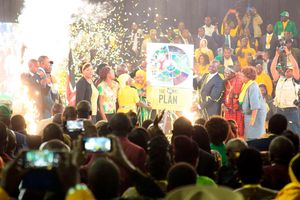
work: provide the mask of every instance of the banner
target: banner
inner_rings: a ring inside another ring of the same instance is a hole
[[[147,47],[147,100],[150,102],[153,109],[164,109],[174,111],[180,111],[189,110],[193,102],[192,94],[193,90],[192,86],[193,80],[193,56],[194,52],[193,45],[174,44],[154,43],[149,43]]]

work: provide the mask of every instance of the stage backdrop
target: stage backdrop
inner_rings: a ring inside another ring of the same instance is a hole
[[[157,43],[149,43],[147,46],[147,98],[154,110],[155,109],[164,109],[174,111],[183,111],[191,108],[193,97],[192,99],[193,64],[193,52],[194,50],[192,45],[171,44]]]

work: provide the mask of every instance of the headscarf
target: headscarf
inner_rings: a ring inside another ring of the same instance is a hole
[[[139,76],[143,76],[144,80],[144,82],[142,83],[137,83],[135,80],[134,87],[137,89],[141,89],[145,87],[146,81],[146,72],[145,71],[140,69],[141,70],[139,70],[136,72],[135,77]]]
[[[300,153],[299,153],[290,161],[289,168],[289,176],[291,181],[292,182],[288,184],[280,191],[276,197],[276,200],[284,200],[289,199],[293,200],[300,199],[300,183],[296,176],[295,175],[293,167],[293,165],[295,161],[299,162],[300,157]],[[299,170],[298,168],[297,170]]]
[[[206,39],[201,39],[199,43],[200,44],[203,43],[204,43],[204,47],[202,47],[199,45],[199,47],[201,50],[201,52],[205,53],[209,50],[208,47],[208,43]]]
[[[129,74],[121,74],[117,79],[119,83],[119,87],[122,88],[123,88],[128,84],[126,84],[129,79],[131,78]]]

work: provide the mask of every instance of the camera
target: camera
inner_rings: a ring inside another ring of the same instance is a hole
[[[104,153],[111,152],[112,150],[112,142],[111,138],[105,137],[86,137],[82,139],[83,149],[84,150],[87,152],[96,153]]]
[[[285,39],[280,39],[278,42],[278,48],[280,52],[281,53],[285,52],[286,43]]]
[[[297,106],[299,109],[300,107],[300,90],[299,88],[297,95],[298,95],[298,99],[294,100],[293,104]]]

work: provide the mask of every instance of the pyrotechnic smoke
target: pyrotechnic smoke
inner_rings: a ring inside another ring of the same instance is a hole
[[[70,25],[74,22],[74,16],[80,17],[84,20],[91,17],[90,15],[96,17],[98,21],[106,17],[113,8],[111,4],[106,2],[90,5],[88,1],[80,0],[24,0],[24,7],[18,20],[20,33],[19,38],[19,43],[25,47],[23,58],[24,64],[23,68],[27,68],[26,63],[27,65],[28,60],[33,58],[37,59],[40,55],[45,55],[54,61],[53,74],[58,70],[66,70],[66,63],[68,56],[69,49],[72,48],[71,31]],[[12,75],[17,79],[14,83],[13,106],[15,114],[19,113],[24,115],[27,123],[28,131],[31,135],[36,133],[37,116],[38,117],[34,102],[28,98],[27,88],[24,88],[20,80],[20,73],[16,73]],[[62,78],[56,76],[56,80]],[[65,84],[63,79],[62,83],[58,80],[61,84]]]
[[[21,32],[21,37],[26,49],[24,58],[25,62],[31,58],[37,58],[41,55],[47,55],[51,60],[55,61],[55,65],[57,66],[63,62],[67,55],[69,48],[69,25],[71,22],[71,15],[77,11],[79,7],[83,5],[83,2],[80,0],[25,0],[24,4],[24,8],[19,18],[19,24]]]

